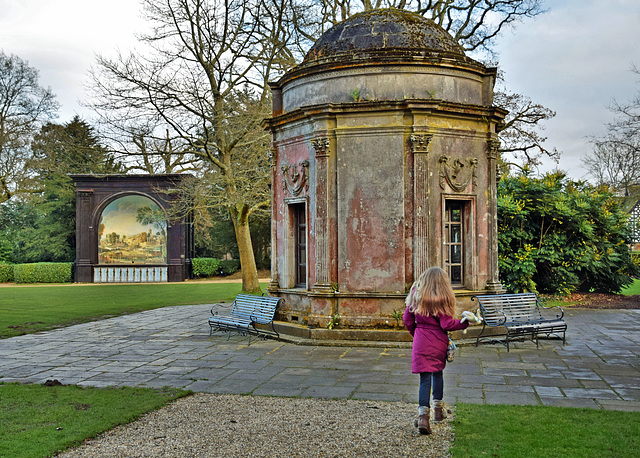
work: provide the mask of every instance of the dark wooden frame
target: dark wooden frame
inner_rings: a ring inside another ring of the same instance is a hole
[[[76,186],[76,245],[75,282],[90,283],[94,281],[93,269],[98,265],[98,227],[102,213],[108,204],[119,198],[129,195],[140,195],[148,198],[156,203],[164,210],[168,210],[172,204],[173,195],[167,191],[178,187],[184,176],[179,174],[165,174],[161,175],[109,175],[105,176],[83,175],[70,175]],[[189,216],[167,222],[167,282],[179,282],[191,277],[191,264],[194,248],[193,227]]]

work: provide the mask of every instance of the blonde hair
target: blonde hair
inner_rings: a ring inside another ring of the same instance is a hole
[[[455,311],[455,296],[448,276],[444,270],[438,267],[431,267],[424,272],[420,276],[414,283],[406,299],[406,304],[410,311],[417,314],[429,316],[436,316],[441,314],[454,317]]]

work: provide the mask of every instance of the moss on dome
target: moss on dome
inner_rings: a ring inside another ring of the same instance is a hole
[[[447,32],[434,22],[415,13],[394,9],[381,9],[357,14],[338,24],[323,34],[306,55],[304,62],[311,63],[315,61],[372,58],[379,56],[411,56],[428,57],[436,55],[465,60],[464,50]]]

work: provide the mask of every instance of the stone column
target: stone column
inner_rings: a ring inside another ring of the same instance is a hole
[[[428,228],[429,222],[429,178],[428,155],[428,148],[433,135],[429,134],[412,134],[410,138],[412,147],[414,166],[414,223],[413,240],[414,280],[429,267],[429,232]]]
[[[315,283],[313,286],[313,291],[324,292],[333,292],[330,283],[329,260],[330,251],[328,234],[329,228],[328,207],[329,203],[328,194],[329,185],[328,162],[330,151],[329,147],[330,143],[329,138],[325,137],[318,137],[311,140],[315,155],[315,207],[316,211],[314,228],[315,232]]]
[[[497,199],[498,165],[497,163],[498,151],[500,144],[499,140],[495,139],[489,139],[487,143],[488,181],[488,210],[490,224],[488,236],[488,280],[486,286],[487,291],[497,294],[505,292],[499,280],[498,255],[498,232]]]
[[[271,168],[271,200],[272,204],[271,229],[271,278],[270,283],[267,289],[270,291],[277,291],[279,288],[279,278],[277,260],[277,227],[278,221],[276,217],[277,215],[277,202],[275,193],[276,185],[277,170],[278,160],[277,161],[278,151],[276,145],[272,144],[269,151],[269,157]]]

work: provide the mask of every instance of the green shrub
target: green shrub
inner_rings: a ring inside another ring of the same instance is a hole
[[[73,263],[32,263],[28,264],[16,264],[14,267],[14,279],[16,283],[63,283],[72,281]]]
[[[240,262],[237,260],[222,260],[220,263],[220,275],[225,276],[231,275],[236,272],[240,269]]]
[[[193,276],[201,278],[206,278],[218,275],[220,272],[220,265],[221,261],[216,258],[194,258],[192,261]]]
[[[11,282],[15,281],[14,280],[14,265],[0,262],[0,283]]]
[[[588,292],[616,293],[632,282],[632,277],[640,274],[639,267],[632,262],[629,247],[631,233],[627,221],[627,216],[611,191],[605,187],[595,187],[583,182],[569,181],[563,173],[557,172],[538,178],[524,174],[513,177],[503,177],[498,186],[498,229],[500,277],[504,285],[512,292],[535,291],[542,293],[566,295],[576,290]]]

